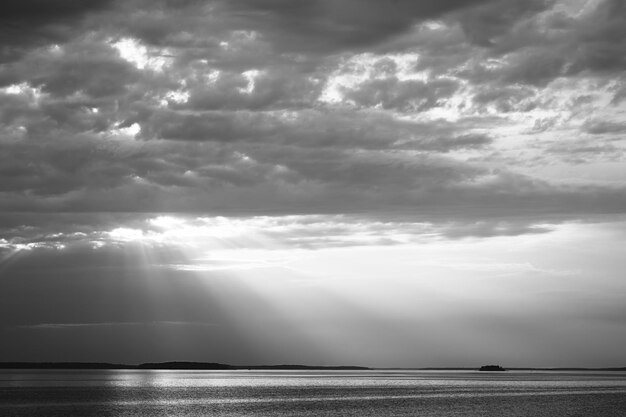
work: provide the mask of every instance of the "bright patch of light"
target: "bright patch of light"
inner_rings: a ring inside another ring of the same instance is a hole
[[[296,111],[284,110],[276,113],[276,117],[282,121],[288,123],[294,123],[298,121],[299,119],[300,113]]]
[[[246,79],[248,83],[246,87],[244,88],[240,88],[238,89],[240,93],[250,94],[254,92],[255,87],[255,83],[256,79],[260,73],[261,72],[255,69],[243,72],[242,74]]]
[[[172,91],[168,92],[165,96],[165,102],[172,102],[178,104],[182,104],[186,103],[189,99],[191,94],[187,91],[181,90],[177,90],[179,91]]]
[[[37,101],[42,97],[42,93],[40,88],[34,88],[25,82],[18,84],[13,84],[3,88],[0,88],[0,94],[13,95],[22,95],[28,98],[33,101]]]
[[[142,240],[144,236],[143,231],[138,229],[124,228],[117,228],[108,232],[109,237],[116,241],[126,242],[130,242]]]
[[[264,233],[263,228],[268,222],[261,218],[236,219],[223,217],[185,218],[164,215],[147,220],[147,228],[117,228],[96,239],[92,239],[92,247],[101,247],[101,241],[115,244],[126,243],[133,244],[140,243],[145,250],[152,248],[170,248],[184,252],[186,259],[184,263],[163,265],[173,269],[188,271],[200,271],[265,268],[282,264],[285,257],[277,254],[276,249],[280,249],[282,245],[268,234]]]
[[[245,153],[239,152],[235,152],[234,155],[236,157],[240,160],[244,162],[248,162],[252,161],[252,158],[251,158],[247,155]]]
[[[137,123],[133,123],[133,124],[127,127],[126,127],[111,129],[109,133],[114,136],[121,137],[134,137],[141,132],[141,126]]]
[[[424,81],[424,82],[428,81],[429,77],[429,73],[425,71],[415,71],[414,69],[419,59],[419,54],[403,54],[401,55],[393,55],[389,56],[397,64],[398,70],[396,76],[400,81],[413,80]]]
[[[108,232],[108,237],[115,242],[140,242],[144,245],[181,247],[198,259],[206,259],[209,253],[213,259],[216,252],[235,249],[231,255],[244,254],[244,250],[269,252],[285,249],[311,249],[324,247],[367,246],[373,245],[404,244],[415,240],[415,234],[422,238],[433,233],[427,224],[417,223],[389,224],[382,222],[362,222],[357,219],[349,219],[342,216],[258,216],[245,218],[209,217],[186,218],[164,215],[147,220],[145,228],[118,228]],[[216,267],[213,261],[209,268]]]
[[[148,220],[148,223],[163,229],[168,230],[182,226],[185,222],[184,220],[179,218],[168,216],[160,216],[153,219]]]
[[[501,68],[505,66],[506,65],[506,61],[502,59],[489,58],[489,59],[484,60],[481,64],[482,67],[488,70],[496,70]]]
[[[106,243],[98,240],[99,241],[94,241],[90,242],[93,249],[96,250],[100,249],[106,246]]]
[[[436,21],[427,21],[423,23],[424,26],[430,30],[438,30],[446,28],[446,27],[442,22]]]
[[[389,224],[382,222],[362,222],[357,219],[349,219],[342,216],[284,216],[280,217],[262,216],[243,218],[212,217],[182,218],[171,216],[160,216],[146,221],[152,227],[143,231],[141,238],[144,243],[152,242],[157,245],[172,245],[197,250],[222,251],[236,246],[239,250],[248,249],[252,250],[267,249],[275,250],[288,247],[295,248],[313,248],[329,246],[364,246],[383,244],[400,244],[415,241],[417,234],[423,238],[432,236],[433,230],[425,223],[415,223]]]
[[[209,71],[203,74],[202,75],[204,79],[205,82],[210,84],[214,83],[219,79],[221,72],[220,70],[209,70]]]
[[[53,54],[57,55],[61,53],[62,52],[62,48],[60,45],[56,44],[53,45],[49,47],[49,51]]]
[[[218,216],[220,217],[206,218],[201,218],[197,219],[204,225],[200,228],[210,236],[220,238],[226,238],[256,233],[257,231],[252,228],[253,224],[248,225],[244,220],[234,220],[224,217]]]
[[[260,229],[262,225],[259,221],[244,219],[233,219],[222,217],[216,217],[189,219],[170,216],[159,216],[147,221],[150,228],[144,230],[131,228],[117,228],[107,233],[115,241],[140,241],[145,244],[168,245],[200,249],[220,249],[223,245],[225,240],[235,240],[242,238],[249,244],[254,241],[268,243],[267,238],[263,238]]]
[[[154,52],[148,50],[148,48],[135,39],[129,38],[124,38],[119,41],[111,44],[117,50],[122,58],[132,64],[137,68],[142,70],[147,69],[155,71],[162,71],[169,62],[169,59],[162,56],[155,56],[167,53],[167,51],[163,50]]]
[[[11,85],[2,89],[5,94],[16,95],[23,94],[29,87],[27,83],[20,83],[22,84],[17,84]]]
[[[62,250],[66,248],[66,245],[60,242],[56,242],[54,241],[50,242],[46,241],[41,242],[15,243],[2,239],[0,242],[0,248],[10,249],[14,252],[25,251],[31,251],[37,249],[47,249]]]
[[[187,271],[203,272],[204,271],[249,270],[263,268],[274,268],[279,267],[284,268],[291,262],[297,259],[301,259],[303,255],[300,251],[289,250],[289,251],[270,250],[254,249],[239,249],[235,250],[225,249],[220,251],[212,253],[203,257],[194,258],[191,263],[172,265],[172,269]]]

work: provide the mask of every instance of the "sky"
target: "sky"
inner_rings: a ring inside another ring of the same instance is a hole
[[[0,361],[101,361],[131,363],[178,360],[249,364],[358,365],[384,367],[476,366],[493,363],[509,366],[626,366],[626,88],[626,2],[611,0],[1,0],[0,15]]]

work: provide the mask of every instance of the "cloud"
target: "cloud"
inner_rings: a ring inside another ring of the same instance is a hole
[[[451,238],[483,237],[506,236],[516,236],[530,234],[539,234],[548,233],[554,230],[550,227],[545,225],[523,224],[518,224],[511,222],[485,221],[479,221],[474,223],[461,224],[451,225],[444,233],[445,236]]]
[[[617,133],[622,133],[626,132],[626,122],[615,121],[605,120],[597,120],[591,119],[586,121],[583,125],[583,131],[595,135]]]
[[[0,33],[2,33],[0,62],[6,63],[17,60],[32,48],[38,47],[65,41],[80,33],[81,21],[88,13],[99,11],[112,4],[113,0],[61,0],[53,2],[46,0],[26,0],[22,1],[6,0],[0,6]]]
[[[462,12],[460,19],[463,28],[470,41],[479,45],[487,47],[496,45],[499,37],[509,34],[515,30],[516,26],[544,11],[549,9],[555,2],[548,0],[524,0],[522,1],[492,1]]]
[[[586,19],[582,20],[577,32],[578,39],[581,43],[571,68],[569,72],[574,73],[586,70],[590,70],[609,73],[623,70],[626,66],[626,60],[620,52],[625,47],[626,29],[626,11],[624,3],[617,0],[605,0],[599,4],[596,10]]]
[[[89,0],[85,1],[75,0],[58,0],[54,4],[47,0],[24,0],[18,1],[12,0],[8,0],[3,2],[0,8],[3,18],[12,21],[32,21],[36,22],[43,21],[51,21],[60,20],[73,17],[77,15],[81,15],[89,11],[98,9],[111,2],[108,0]]]
[[[7,151],[0,156],[0,207],[5,211],[54,212],[209,212],[224,214],[384,214],[387,210],[436,216],[443,212],[460,220],[481,217],[481,209],[493,216],[562,214],[564,218],[619,212],[624,206],[621,182],[564,183],[542,173],[529,174],[526,167],[552,161],[577,166],[596,159],[620,161],[621,106],[610,102],[618,95],[621,81],[614,76],[620,65],[584,58],[587,50],[604,51],[619,47],[620,16],[620,4],[608,0],[582,12],[561,2],[457,1],[383,3],[370,1],[236,1],[230,2],[158,1],[148,10],[146,2],[65,2],[58,11],[40,10],[29,16],[17,2],[5,6],[10,19],[72,26],[66,38],[27,48],[10,64],[0,68],[0,140]],[[571,135],[573,131],[605,136],[607,143],[586,144],[584,139],[556,144],[544,134]]]
[[[372,0],[349,0],[338,3],[330,0],[318,0],[310,1],[264,0],[258,1],[238,0],[231,3],[235,11],[241,16],[255,21],[255,28],[263,32],[271,42],[290,51],[307,50],[329,52],[374,45],[406,31],[417,21],[436,18],[445,13],[483,3],[479,0],[464,0],[424,1],[396,0],[391,3],[383,3]]]
[[[459,86],[456,82],[449,80],[435,80],[427,82],[412,80],[402,81],[392,78],[372,80],[362,83],[356,89],[344,91],[344,99],[351,100],[360,106],[369,107],[379,106],[384,109],[394,109],[404,112],[414,112],[423,111],[436,106],[440,100],[451,97]]]
[[[126,214],[95,214],[67,215],[33,214],[2,218],[6,224],[14,224],[2,228],[1,233],[7,238],[0,241],[0,265],[10,265],[14,259],[33,260],[20,266],[24,270],[39,270],[40,262],[52,262],[55,268],[72,269],[77,256],[81,258],[74,268],[110,268],[110,258],[132,253],[149,253],[150,266],[135,262],[133,268],[171,268],[182,271],[221,271],[288,267],[290,259],[303,254],[302,250],[372,246],[388,246],[421,245],[459,239],[487,239],[497,237],[532,235],[552,233],[569,220],[555,213],[513,215],[506,217],[473,214],[461,219],[456,213],[405,213],[389,212],[376,214],[321,214],[223,217],[192,214],[163,215],[142,213]],[[589,223],[607,218],[601,215],[588,216]]]
[[[564,12],[561,3],[541,0],[514,3],[500,2],[496,4],[489,3],[465,13],[460,18],[468,37],[486,48],[486,56],[498,56],[493,65],[484,66],[485,60],[481,58],[473,72],[474,79],[495,80],[505,84],[523,84],[543,86],[561,77],[573,77],[589,70],[600,75],[618,74],[624,67],[622,56],[618,51],[623,49],[623,35],[624,21],[623,4],[618,1],[608,0],[597,2],[597,8],[588,7],[585,11],[575,10],[579,13]]]

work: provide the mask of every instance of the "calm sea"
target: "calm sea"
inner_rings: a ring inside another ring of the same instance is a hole
[[[116,370],[112,371],[61,370],[38,371],[28,370],[0,370],[0,417],[21,416],[265,416],[501,416],[586,416],[626,416],[626,372],[518,372],[492,373],[448,371],[159,371]]]

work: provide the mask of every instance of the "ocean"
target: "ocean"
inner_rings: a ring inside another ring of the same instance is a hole
[[[0,417],[41,416],[123,416],[127,417],[182,416],[375,416],[461,416],[465,417],[506,416],[561,417],[565,416],[606,417],[626,416],[626,372],[570,372],[512,371],[493,373],[469,371],[216,371],[115,370],[0,370]]]

